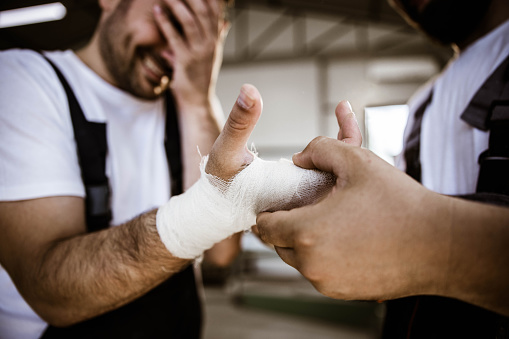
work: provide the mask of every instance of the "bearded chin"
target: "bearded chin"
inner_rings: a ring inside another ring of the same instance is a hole
[[[478,26],[484,17],[491,3],[491,0],[475,0],[471,1],[465,0],[444,0],[440,1],[432,1],[425,8],[422,13],[417,13],[410,11],[411,18],[417,22],[422,31],[423,31],[434,40],[442,44],[448,45],[453,43],[457,44],[466,40],[474,31]]]

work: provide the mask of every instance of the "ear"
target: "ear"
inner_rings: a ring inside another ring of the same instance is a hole
[[[98,0],[100,8],[101,8],[103,12],[108,12],[117,7],[120,1],[123,1],[121,0]]]

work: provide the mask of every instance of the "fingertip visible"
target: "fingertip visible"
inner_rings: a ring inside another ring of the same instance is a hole
[[[255,226],[252,226],[251,230],[254,234],[258,236],[259,235],[259,231],[257,225],[253,225]]]
[[[298,163],[300,156],[301,158],[302,151],[296,153],[294,153],[292,157],[292,160],[295,164],[296,160]]]
[[[352,107],[349,101],[345,101],[346,104],[350,112],[355,114],[353,111]]]
[[[354,118],[355,116],[355,114],[351,105],[349,101],[345,100],[341,100],[343,101],[340,101],[336,108],[335,112],[338,119],[342,117],[346,117],[350,115],[351,114]]]
[[[162,11],[162,9],[160,5],[159,4],[155,4],[153,7],[153,10],[154,12],[157,16],[161,15]]]
[[[258,225],[261,223],[263,223],[264,217],[270,212],[261,212],[257,214],[256,219],[256,224],[257,225],[253,226],[253,230],[256,230],[256,232],[259,232]]]
[[[257,89],[253,85],[247,84],[245,84],[241,87],[240,92],[237,101],[238,105],[245,110],[248,110],[254,106],[256,102],[259,97],[259,93]]]

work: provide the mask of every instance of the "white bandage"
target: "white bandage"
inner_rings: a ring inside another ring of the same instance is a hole
[[[226,181],[204,172],[208,156],[202,158],[201,169],[201,178],[185,193],[171,198],[169,202],[158,209],[156,222],[158,231],[161,239],[167,248],[174,256],[189,259],[194,259],[218,242],[238,232],[247,230],[256,223],[256,215],[261,212],[266,211],[286,210],[312,203],[329,191],[334,184],[336,179],[334,175],[314,170],[308,170],[295,166],[290,160],[270,161],[264,161],[256,156],[252,163],[230,180]]]

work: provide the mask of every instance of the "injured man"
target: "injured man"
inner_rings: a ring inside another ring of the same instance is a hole
[[[261,114],[262,102],[260,94],[253,85],[244,85],[224,127],[209,155],[203,157],[200,165],[201,177],[191,188],[181,195],[175,196],[158,209],[156,223],[161,240],[174,257],[192,259],[199,257],[216,243],[238,232],[249,230],[256,222],[256,215],[261,212],[268,211],[286,210],[310,204],[325,196],[335,184],[336,177],[332,174],[312,169],[306,169],[295,166],[290,160],[265,161],[249,150],[246,144]],[[336,116],[340,128],[338,139],[360,147],[361,139],[356,119],[348,102],[339,102],[336,111]]]

